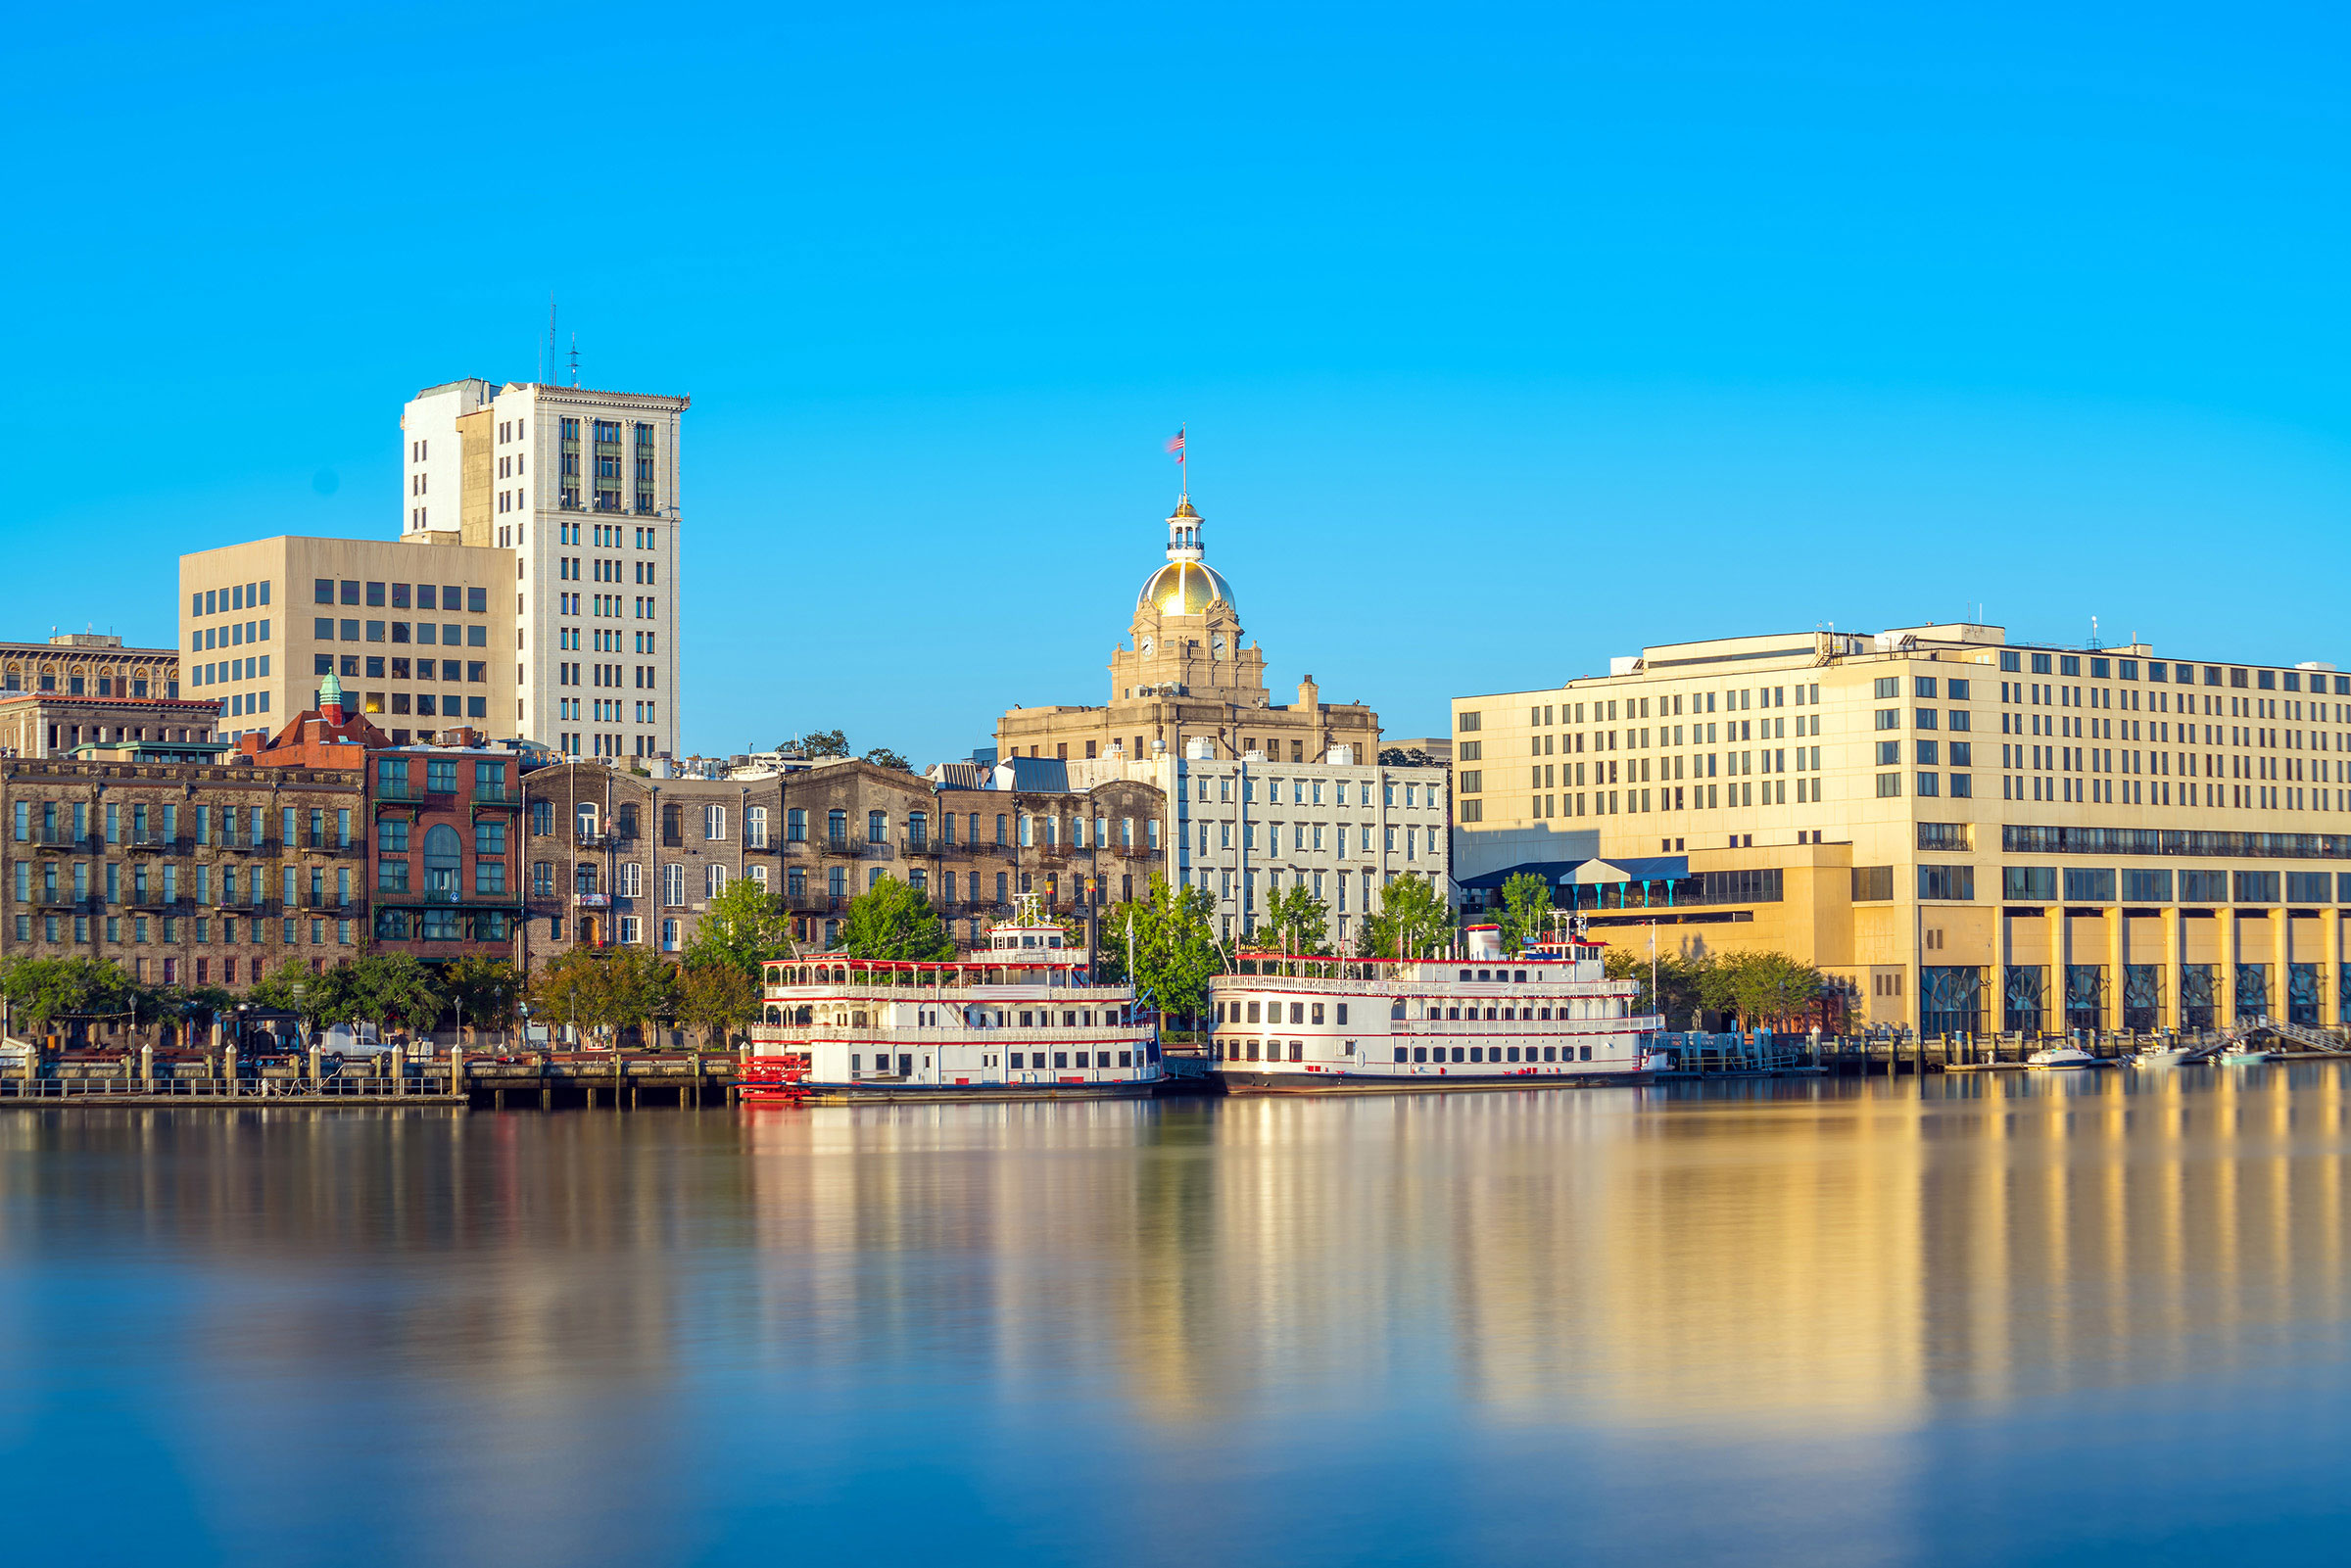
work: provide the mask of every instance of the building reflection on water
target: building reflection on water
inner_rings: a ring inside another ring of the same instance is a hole
[[[847,1413],[947,1402],[961,1422],[1071,1409],[1196,1450],[1262,1422],[1438,1409],[1501,1435],[1577,1426],[1631,1440],[1704,1432],[1867,1437],[1921,1427],[1935,1410],[2283,1364],[2311,1327],[2345,1318],[2345,1071],[2316,1067],[1773,1084],[1727,1089],[1043,1106],[491,1115],[431,1111],[74,1112],[0,1116],[0,1272],[116,1280],[119,1317],[23,1288],[0,1292],[0,1335],[20,1357],[90,1338],[144,1355],[156,1419],[207,1485],[237,1494],[253,1451],[428,1452],[458,1436],[465,1461],[433,1483],[535,1558],[626,1553],[593,1510],[598,1479],[705,1443],[714,1408],[743,1401],[744,1421],[808,1441]]]
[[[1383,1401],[1396,1385],[1441,1383],[1497,1421],[1908,1426],[1935,1401],[2004,1401],[2274,1354],[2295,1324],[2343,1312],[2344,1076],[2314,1068],[1956,1077],[1916,1084],[1781,1083],[1730,1091],[1236,1101],[1200,1105],[774,1112],[748,1121],[765,1311],[781,1354],[796,1336],[836,1376],[860,1376],[877,1338],[907,1337],[1019,1384],[1116,1372],[1144,1414],[1163,1421],[1223,1420],[1265,1406]]]

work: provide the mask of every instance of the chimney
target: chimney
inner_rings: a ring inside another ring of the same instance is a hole
[[[1310,712],[1316,711],[1319,706],[1319,689],[1312,675],[1308,674],[1301,683],[1298,689],[1298,703],[1301,709]]]

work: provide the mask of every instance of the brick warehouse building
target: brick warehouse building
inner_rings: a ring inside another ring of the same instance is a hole
[[[1153,785],[1119,780],[1086,792],[938,788],[921,778],[859,761],[844,761],[759,781],[653,780],[593,764],[567,763],[526,775],[522,861],[527,863],[525,959],[534,965],[577,945],[642,945],[672,955],[684,951],[708,901],[732,879],[748,877],[782,898],[799,940],[820,948],[835,940],[849,901],[888,872],[926,891],[959,941],[973,944],[1018,893],[1033,893],[1067,914],[1089,889],[1100,904],[1143,894],[1155,862],[1154,830],[1166,803]]]
[[[242,987],[291,957],[317,971],[362,951],[367,914],[363,772],[359,766],[257,769],[248,765],[19,758],[0,760],[0,822],[5,822],[6,919],[0,922],[0,954],[30,957],[85,956],[111,961],[143,982]]]

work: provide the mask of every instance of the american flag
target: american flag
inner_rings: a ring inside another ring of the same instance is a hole
[[[1178,431],[1166,445],[1166,449],[1179,464],[1184,462],[1184,454],[1185,439],[1184,428],[1180,427]]]

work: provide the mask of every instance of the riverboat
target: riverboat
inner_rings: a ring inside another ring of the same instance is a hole
[[[1645,1082],[1671,1066],[1671,1053],[1651,1046],[1661,1019],[1633,1013],[1637,982],[1606,977],[1602,945],[1575,935],[1533,943],[1505,959],[1495,927],[1470,927],[1464,936],[1465,959],[1399,960],[1244,954],[1234,972],[1211,979],[1211,1073],[1229,1094],[1332,1094],[1551,1088]]]
[[[1165,1074],[1155,1022],[1128,986],[1096,983],[1087,950],[1032,908],[992,927],[986,947],[953,960],[907,962],[822,956],[770,960],[763,965],[762,1019],[749,1029],[752,1057],[745,1067],[746,1101],[804,1101],[812,1103],[994,1101],[1137,1098],[1153,1094]]]

